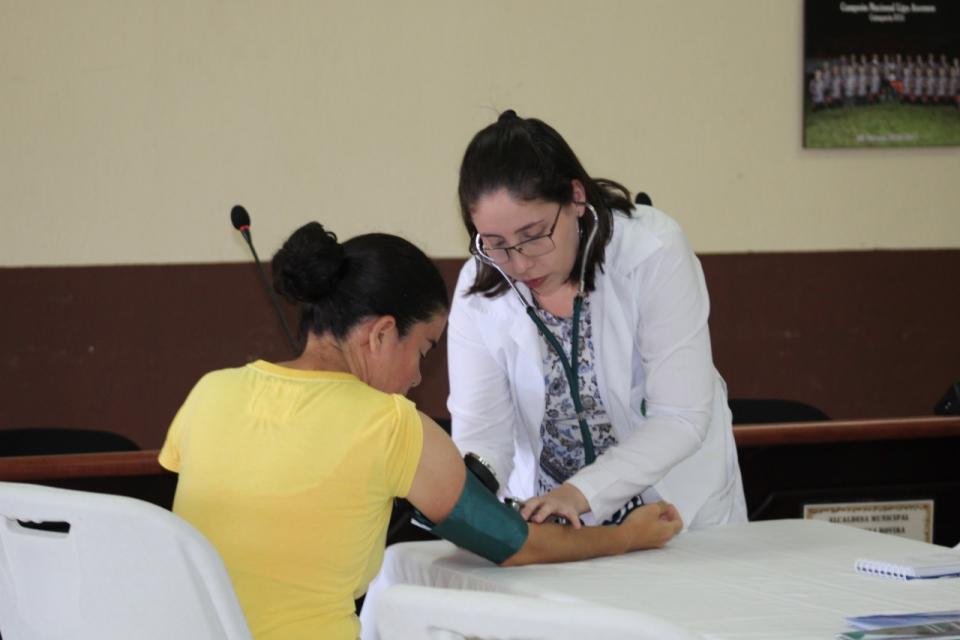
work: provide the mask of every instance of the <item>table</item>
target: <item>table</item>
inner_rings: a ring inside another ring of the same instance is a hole
[[[401,583],[448,588],[502,592],[571,603],[589,602],[650,613],[713,639],[830,638],[847,627],[844,618],[852,615],[960,609],[960,579],[902,581],[859,574],[852,568],[857,558],[943,549],[922,543],[821,521],[805,520],[770,520],[685,532],[660,549],[573,563],[502,568],[444,541],[404,543],[388,547],[381,573],[369,591],[361,616],[364,640],[377,638],[374,619],[378,594],[390,584]]]

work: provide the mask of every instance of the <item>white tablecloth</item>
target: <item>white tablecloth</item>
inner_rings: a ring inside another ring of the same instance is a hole
[[[924,551],[935,547],[919,542],[814,520],[780,520],[754,522],[683,533],[661,549],[574,563],[502,568],[444,541],[405,543],[388,547],[381,573],[370,589],[361,616],[364,640],[376,639],[375,620],[378,592],[395,583],[518,594],[562,602],[590,602],[652,614],[712,638],[733,639],[760,638],[830,638],[846,628],[845,616],[953,609],[960,609],[960,579],[902,581],[859,574],[854,569],[855,559]]]

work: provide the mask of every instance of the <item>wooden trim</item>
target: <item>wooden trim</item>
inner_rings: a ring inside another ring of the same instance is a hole
[[[908,418],[768,424],[735,426],[733,430],[738,447],[752,447],[863,441],[894,440],[960,437],[960,417],[916,417]],[[11,457],[0,458],[0,481],[26,482],[88,477],[115,477],[161,475],[169,473],[158,463],[159,450],[142,451]]]
[[[145,451],[74,454],[11,457],[0,458],[0,480],[23,482],[88,477],[114,477],[160,475],[170,473],[158,463],[159,450],[144,450]]]
[[[915,417],[909,418],[859,420],[836,420],[816,422],[745,425],[734,426],[734,435],[738,447],[745,447],[866,441],[960,437],[960,417]]]

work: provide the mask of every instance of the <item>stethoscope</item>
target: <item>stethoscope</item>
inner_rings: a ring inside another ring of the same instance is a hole
[[[579,320],[585,292],[585,276],[587,260],[599,226],[599,216],[591,204],[585,202],[576,204],[584,204],[593,216],[594,223],[586,241],[581,262],[579,284],[573,306],[573,327],[571,351],[569,360],[559,340],[546,326],[536,312],[535,308],[517,287],[514,279],[510,278],[499,265],[484,253],[479,233],[474,236],[474,255],[485,264],[495,269],[513,290],[525,308],[526,312],[558,357],[569,385],[571,396],[576,412],[584,448],[585,465],[595,462],[596,457],[593,440],[587,422],[581,398],[578,372],[579,346]]]

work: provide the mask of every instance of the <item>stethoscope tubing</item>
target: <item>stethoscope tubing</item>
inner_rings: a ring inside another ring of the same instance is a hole
[[[596,458],[593,440],[586,419],[581,397],[578,371],[580,315],[585,294],[585,276],[587,259],[598,229],[599,217],[593,206],[588,203],[583,203],[592,212],[594,223],[585,245],[581,264],[579,284],[573,307],[573,329],[570,359],[568,358],[556,336],[549,330],[532,305],[517,287],[515,283],[498,264],[483,253],[479,233],[474,236],[475,256],[485,264],[495,269],[513,290],[524,306],[526,312],[549,345],[558,356],[570,389],[571,398],[575,408],[584,448],[585,465],[592,464]]]

